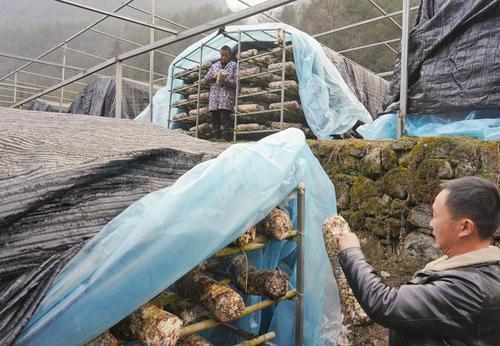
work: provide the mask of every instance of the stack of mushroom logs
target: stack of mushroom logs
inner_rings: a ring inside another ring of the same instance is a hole
[[[282,83],[282,56],[283,48],[275,48],[269,54],[255,49],[250,49],[240,53],[239,76],[239,88],[237,104],[234,110],[238,115],[235,129],[238,139],[251,139],[261,137],[258,133],[263,133],[281,130],[280,111],[282,107],[281,98],[281,91],[284,87],[284,109],[283,130],[292,127],[302,129],[308,138],[312,136],[311,130],[307,127],[298,92],[298,85],[295,64],[293,60],[293,48],[289,44],[286,48],[285,79]],[[196,115],[199,110],[198,137],[210,139],[215,137],[209,119],[210,114],[208,109],[209,93],[209,84],[201,84],[199,97],[200,101],[198,106],[198,94],[199,66],[173,74],[174,78],[183,80],[183,84],[172,89],[173,93],[182,94],[182,99],[171,102],[171,108],[177,108],[182,111],[172,116],[172,121],[184,123],[190,127],[188,132],[193,135],[196,131]],[[210,67],[210,63],[202,65],[202,79]]]
[[[232,332],[239,333],[243,338],[265,342],[274,337],[274,332],[259,336],[237,329],[228,323],[277,303],[282,300],[294,298],[296,290],[288,290],[288,275],[280,270],[258,270],[249,262],[245,252],[264,248],[267,241],[289,239],[296,237],[296,231],[292,231],[292,223],[289,214],[281,209],[276,208],[259,223],[248,230],[228,247],[219,251],[213,256],[200,264],[159,295],[87,345],[118,345],[127,340],[137,340],[143,344],[164,346],[169,345],[197,346],[210,345],[212,344],[196,333],[220,325]],[[264,298],[260,303],[246,307],[243,299],[239,291],[249,295],[258,295]]]

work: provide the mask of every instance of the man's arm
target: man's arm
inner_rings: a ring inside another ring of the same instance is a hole
[[[463,327],[469,325],[473,315],[481,310],[483,301],[481,292],[477,282],[466,281],[462,276],[456,275],[425,285],[403,285],[398,289],[387,286],[366,259],[359,247],[349,247],[339,253],[338,257],[344,272],[355,296],[367,314],[376,322],[390,329],[410,329],[415,332],[422,329],[427,333],[433,333],[443,335],[457,335],[466,332]]]

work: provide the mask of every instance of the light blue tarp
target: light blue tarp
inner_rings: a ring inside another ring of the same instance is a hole
[[[439,136],[465,136],[474,137],[485,140],[500,140],[500,109],[485,109],[468,112],[448,114],[430,115],[408,115],[406,120],[405,129],[405,135],[418,137]],[[368,140],[387,139],[396,139],[396,131],[397,117],[396,113],[388,113],[376,119],[373,123],[360,126],[356,131]]]
[[[273,42],[277,29],[283,29],[290,33],[299,84],[300,99],[308,125],[316,136],[321,139],[330,139],[335,134],[341,134],[346,132],[354,126],[358,120],[364,123],[371,123],[372,119],[369,113],[349,88],[341,76],[338,70],[328,57],[319,42],[307,34],[286,24],[276,23],[264,23],[255,25],[230,26],[226,28],[227,34],[237,40],[238,36],[237,31],[247,32],[256,40],[264,42]],[[154,100],[153,121],[163,126],[167,126],[170,96],[169,92],[173,71],[174,64],[186,68],[192,68],[196,63],[182,58],[188,56],[190,60],[199,61],[200,48],[203,43],[210,41],[210,46],[218,48],[224,45],[233,47],[237,44],[227,37],[213,33],[189,47],[176,57],[170,66],[168,71],[167,86],[156,94]],[[203,63],[213,61],[219,57],[219,52],[204,47],[203,52]],[[136,119],[146,120],[149,108],[138,115]],[[244,42],[253,40],[243,33],[240,39]],[[171,114],[175,114],[178,110],[173,110]],[[155,104],[163,105],[157,108]]]
[[[340,312],[337,288],[323,242],[321,228],[322,222],[336,210],[334,187],[306,143],[303,133],[296,129],[289,129],[256,142],[233,145],[215,159],[199,164],[184,175],[172,186],[149,194],[129,207],[108,224],[75,255],[58,276],[43,300],[37,311],[15,343],[19,345],[81,345],[94,338],[167,288],[201,261],[233,241],[247,229],[262,219],[277,205],[290,196],[300,182],[306,183],[305,222],[305,335],[306,345],[334,344],[340,329]],[[270,311],[255,314],[239,322],[242,327],[254,332],[260,328],[258,322],[277,333],[277,345],[293,345],[294,321],[294,302],[281,302],[270,316]],[[250,257],[254,264],[262,268],[289,268],[292,272],[295,265],[295,243],[291,241],[275,241]],[[295,202],[293,198],[288,202],[291,212]],[[258,297],[247,297],[247,302],[255,302]]]

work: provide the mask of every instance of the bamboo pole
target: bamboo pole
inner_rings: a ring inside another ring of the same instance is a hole
[[[255,338],[236,345],[234,346],[253,346],[260,345],[276,337],[276,333],[274,332],[271,332],[264,334]]]
[[[277,303],[281,301],[290,299],[296,296],[297,292],[295,290],[291,290],[282,298],[278,300],[269,300],[271,299],[264,300],[256,304],[250,306],[244,309],[239,318],[249,315],[253,313],[264,309]],[[208,320],[202,321],[188,326],[181,329],[180,334],[181,337],[187,335],[200,332],[200,331],[212,328],[217,326],[221,324],[221,323],[211,319]]]
[[[237,254],[243,251],[247,252],[248,251],[254,251],[262,249],[266,246],[264,243],[275,239],[265,236],[259,236],[255,238],[254,243],[250,243],[241,247],[227,247],[217,252],[212,256],[215,258],[229,256]],[[297,235],[297,231],[295,230],[290,232],[286,239],[294,239]]]
[[[263,249],[265,246],[265,244],[259,243],[251,243],[241,247],[228,247],[221,250],[217,252],[212,256],[216,258],[233,255],[239,253],[243,251],[253,251]]]
[[[275,240],[271,238],[266,236],[258,236],[254,239],[254,243],[263,243],[268,242],[273,240]],[[292,230],[294,231],[291,231],[289,236],[285,239],[294,239],[297,235],[297,230]]]

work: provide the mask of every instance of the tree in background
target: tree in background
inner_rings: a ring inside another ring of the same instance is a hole
[[[383,15],[369,0],[312,0],[296,5],[288,5],[282,8],[278,15],[280,20],[296,27],[312,35]],[[401,31],[391,20],[386,19],[381,21],[326,35],[318,38],[321,43],[328,47],[337,51],[393,39],[400,39]],[[382,45],[376,47],[344,53],[344,56],[377,73],[393,70],[396,54],[388,48]],[[402,4],[401,0],[375,0],[377,4],[389,13],[401,10]],[[399,50],[399,42],[389,44],[396,50]],[[394,16],[395,21],[401,25],[401,16]],[[418,5],[419,0],[411,0],[412,6]]]

